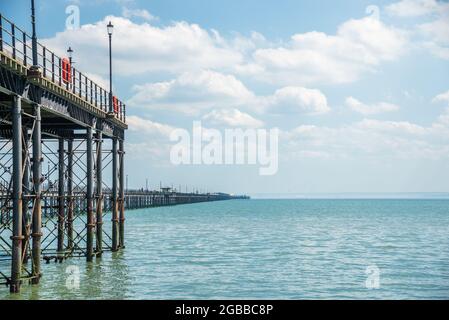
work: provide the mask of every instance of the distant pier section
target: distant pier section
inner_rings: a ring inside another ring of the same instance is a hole
[[[128,190],[125,194],[125,208],[129,210],[143,208],[147,208],[165,206],[169,206],[187,204],[216,201],[235,200],[246,200],[251,198],[245,195],[233,195],[225,193],[186,193],[178,192],[169,188],[162,188],[162,191],[133,190]]]

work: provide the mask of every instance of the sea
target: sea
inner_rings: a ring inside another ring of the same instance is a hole
[[[101,259],[88,264],[83,257],[43,266],[44,274],[38,286],[23,285],[21,294],[10,295],[6,287],[0,289],[0,299],[245,299],[449,299],[449,198],[444,195],[427,196],[418,199],[414,196],[397,197],[340,195],[326,198],[298,196],[294,199],[260,199],[225,201],[127,211],[125,249],[116,253],[105,252]]]

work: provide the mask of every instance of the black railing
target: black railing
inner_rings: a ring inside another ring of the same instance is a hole
[[[41,44],[37,43],[38,59],[38,65],[42,70],[43,77],[55,84],[66,89],[86,102],[91,104],[105,112],[109,112],[109,92],[101,87],[70,64],[68,58],[61,58]],[[32,38],[10,21],[0,14],[0,51],[11,56],[15,60],[22,62],[25,67],[33,66],[32,55]],[[113,111],[116,117],[123,122],[126,122],[126,105],[121,101],[114,97],[113,102]]]

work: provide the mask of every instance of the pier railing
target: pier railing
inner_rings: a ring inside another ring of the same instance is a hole
[[[107,113],[109,112],[110,100],[110,93],[84,74],[72,66],[69,59],[58,56],[43,45],[38,42],[37,46],[38,66],[41,70],[44,78],[72,93],[86,102]],[[8,55],[13,59],[21,63],[27,68],[33,65],[32,50],[32,39],[28,34],[6,18],[0,13],[0,52]],[[116,118],[125,123],[126,121],[126,105],[114,96],[112,98],[112,111]]]

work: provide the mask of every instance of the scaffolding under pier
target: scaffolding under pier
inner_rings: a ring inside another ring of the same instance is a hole
[[[41,262],[45,257],[56,257],[61,261],[72,256],[85,256],[88,261],[101,256],[104,251],[118,251],[124,244],[124,143],[127,126],[125,104],[67,63],[67,59],[59,57],[38,42],[34,51],[32,38],[0,14],[0,282],[9,286],[11,292],[18,292],[23,281],[38,284],[42,273]],[[38,57],[31,57],[32,52],[36,52]]]

